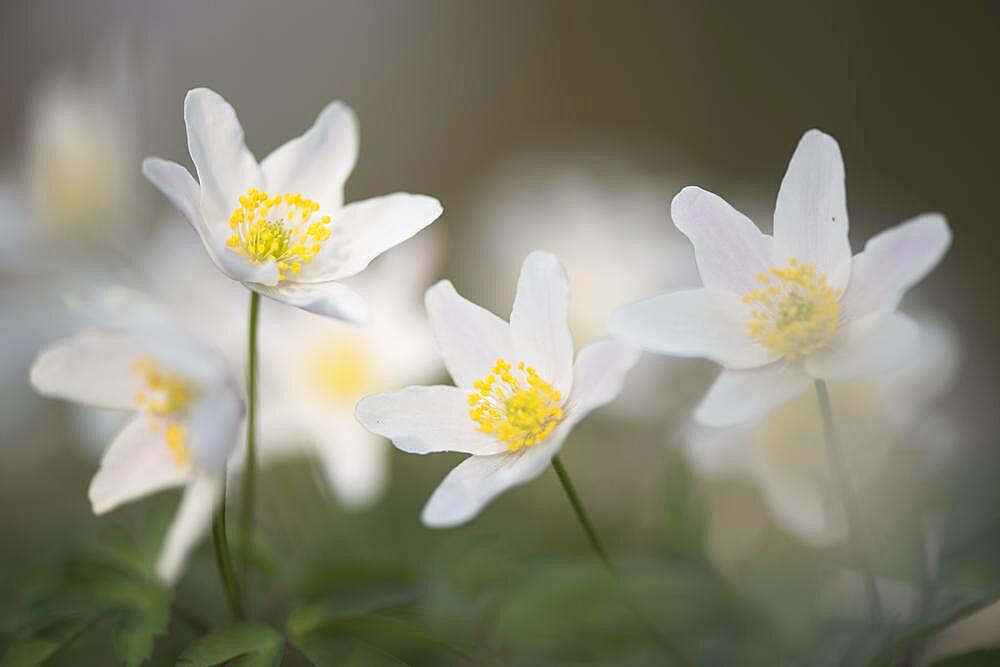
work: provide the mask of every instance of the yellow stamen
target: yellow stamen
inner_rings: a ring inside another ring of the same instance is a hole
[[[828,287],[826,275],[816,273],[814,264],[801,264],[794,258],[790,258],[788,266],[772,268],[770,274],[762,273],[756,277],[762,286],[744,293],[743,302],[753,307],[747,322],[747,330],[750,336],[772,351],[791,361],[824,348],[837,331],[841,311],[839,290]]]
[[[162,428],[165,442],[178,466],[184,466],[191,460],[192,453],[188,443],[187,430],[179,419],[189,409],[196,396],[196,392],[185,379],[166,372],[152,359],[140,359],[134,363],[133,368],[143,379],[145,386],[144,390],[137,393],[135,398],[138,408],[153,418],[153,430],[158,431]]]
[[[560,393],[538,375],[534,368],[527,367],[523,361],[513,368],[503,359],[498,359],[491,373],[472,384],[477,391],[468,395],[469,415],[478,425],[481,432],[491,434],[506,444],[509,451],[514,451],[537,444],[549,436],[563,417]]]
[[[277,263],[279,271],[279,281],[287,280],[289,269],[293,275],[299,273],[303,263],[309,263],[320,250],[322,245],[330,236],[330,216],[324,215],[317,221],[310,221],[310,217],[319,209],[318,203],[297,193],[287,193],[273,197],[255,188],[251,188],[239,198],[239,206],[232,211],[229,222],[233,234],[226,240],[227,246],[256,264],[272,261]]]

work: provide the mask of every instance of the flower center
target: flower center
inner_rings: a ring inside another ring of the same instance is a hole
[[[840,291],[828,286],[826,275],[817,273],[813,264],[800,264],[795,258],[791,258],[787,267],[770,268],[770,274],[760,273],[757,277],[762,286],[748,292],[743,296],[743,302],[753,307],[746,327],[749,335],[770,350],[791,361],[824,348],[837,331],[841,308],[839,301]]]
[[[164,440],[178,466],[182,466],[190,461],[192,454],[189,444],[187,430],[178,418],[189,408],[197,394],[187,381],[182,378],[166,372],[152,359],[139,359],[133,366],[135,372],[141,376],[145,385],[145,389],[137,393],[135,399],[140,409],[149,415],[158,418],[154,422],[154,430],[163,429]]]
[[[279,281],[287,280],[289,273],[296,276],[301,270],[303,264],[311,261],[320,250],[323,242],[329,238],[331,217],[326,215],[310,220],[319,209],[319,204],[298,194],[286,193],[272,197],[256,188],[251,188],[239,200],[240,204],[231,214],[229,224],[233,233],[227,240],[228,246],[255,264],[272,261],[276,263],[279,271]]]
[[[527,367],[523,361],[514,368],[503,359],[498,359],[491,373],[472,385],[479,391],[469,394],[470,416],[478,425],[481,432],[492,434],[507,445],[508,451],[514,451],[537,444],[549,436],[562,417],[563,412],[559,405],[561,398],[560,393],[538,375],[534,368]]]
[[[341,339],[329,341],[318,347],[307,357],[309,376],[316,388],[332,399],[353,405],[357,400],[372,384],[372,374],[371,353],[362,340],[345,337]]]

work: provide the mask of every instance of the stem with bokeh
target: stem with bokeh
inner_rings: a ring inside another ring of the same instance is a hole
[[[597,534],[595,529],[588,516],[569,476],[558,455],[552,457],[552,464],[581,525],[594,550],[607,567],[613,571],[614,566]]]
[[[244,584],[246,581],[252,557],[254,524],[257,463],[256,440],[256,423],[258,384],[258,325],[260,302],[260,294],[251,290],[249,308],[246,374],[247,410],[246,437],[246,458],[243,478],[240,535],[240,555],[244,572]]]
[[[815,380],[815,389],[819,406],[828,456],[836,489],[843,507],[848,531],[848,536],[854,552],[855,559],[863,574],[868,601],[869,614],[872,621],[880,628],[884,623],[884,616],[874,574],[868,559],[860,529],[859,517],[853,492],[850,486],[841,452],[838,446],[831,402],[825,380]]]
[[[228,604],[235,619],[242,620],[244,616],[241,593],[232,563],[226,532],[226,495],[225,484],[215,518],[213,522],[212,535],[216,561]]]

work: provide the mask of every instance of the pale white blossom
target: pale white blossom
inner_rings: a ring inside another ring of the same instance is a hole
[[[244,132],[233,108],[217,93],[200,87],[189,92],[183,104],[189,151],[198,174],[198,182],[179,164],[156,158],[145,159],[142,171],[197,231],[210,258],[226,276],[265,296],[315,313],[347,321],[362,322],[369,318],[365,300],[341,281],[363,271],[375,257],[406,240],[435,220],[443,212],[439,201],[429,196],[396,193],[344,205],[344,185],[357,160],[359,143],[357,123],[353,110],[338,101],[326,106],[308,132],[283,144],[259,163],[244,143]]]
[[[668,355],[710,358],[725,367],[694,415],[703,424],[721,426],[744,422],[760,416],[807,389],[816,379],[841,380],[896,368],[911,356],[918,334],[914,322],[896,311],[903,294],[937,266],[951,242],[951,233],[942,215],[924,214],[871,238],[862,252],[852,258],[848,235],[844,170],[838,144],[828,135],[813,129],[803,136],[782,182],[775,209],[773,236],[762,233],[755,224],[719,197],[696,187],[686,187],[673,200],[671,210],[675,225],[692,241],[702,283],[702,289],[674,292],[625,306],[612,315],[611,330],[626,340],[650,350]]]
[[[176,582],[190,553],[207,531],[218,499],[223,491],[225,465],[234,447],[244,416],[244,404],[219,352],[177,326],[170,314],[154,303],[122,287],[86,297],[86,308],[100,324],[51,345],[40,353],[30,373],[31,383],[39,393],[97,407],[132,413],[132,417],[107,448],[88,491],[94,514],[104,514],[122,505],[168,488],[185,487],[181,503],[167,534],[156,567],[157,574],[168,583]]]
[[[509,323],[458,295],[451,283],[443,280],[427,291],[427,309],[441,356],[456,386],[411,386],[395,392],[367,396],[358,403],[356,414],[359,422],[370,431],[391,439],[398,449],[412,453],[454,451],[472,454],[446,477],[422,511],[424,524],[437,527],[453,526],[469,520],[503,491],[541,475],[561,447],[573,426],[592,410],[611,401],[621,389],[625,374],[638,357],[634,349],[611,339],[599,340],[582,349],[576,360],[567,321],[569,289],[565,272],[555,255],[534,251],[524,261]]]

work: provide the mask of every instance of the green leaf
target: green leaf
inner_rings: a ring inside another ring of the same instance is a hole
[[[58,651],[68,645],[85,632],[100,619],[100,615],[75,615],[53,619],[30,634],[16,641],[9,648],[3,659],[2,666],[7,667],[27,667],[42,664]]]
[[[364,655],[378,655],[380,661],[376,663],[389,665],[408,664],[413,660],[439,662],[452,659],[460,653],[444,641],[429,634],[426,630],[414,623],[401,619],[375,614],[338,617],[310,626],[307,633],[295,634],[296,644],[308,658],[317,664],[343,664],[352,660],[357,665]]]
[[[928,667],[994,667],[1000,664],[1000,649],[982,649],[971,652],[948,657],[933,663]]]
[[[976,612],[997,601],[998,594],[981,595],[970,598],[964,597],[933,609],[895,632],[893,641],[887,646],[883,646],[875,655],[854,661],[858,664],[866,664],[872,667],[891,667],[899,657],[907,654],[933,634]]]
[[[140,665],[152,655],[156,637],[166,632],[170,618],[170,595],[166,590],[147,589],[145,597],[132,600],[133,604],[123,610],[118,614],[113,630],[113,642],[115,653],[127,667],[136,667]]]
[[[284,646],[284,637],[272,628],[264,625],[240,624],[224,628],[203,637],[192,644],[182,653],[177,662],[177,667],[209,667],[234,660],[232,664],[244,667],[275,667],[280,664]]]

